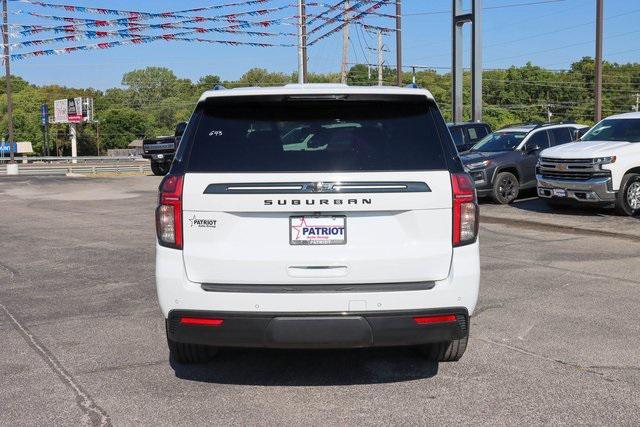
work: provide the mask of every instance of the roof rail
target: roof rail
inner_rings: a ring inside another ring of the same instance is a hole
[[[220,84],[216,84],[212,89],[213,91],[226,90],[226,86],[225,88],[224,86]]]

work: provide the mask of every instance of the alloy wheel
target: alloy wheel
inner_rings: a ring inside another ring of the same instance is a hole
[[[626,196],[629,207],[634,211],[640,209],[640,181],[635,181],[629,185]]]

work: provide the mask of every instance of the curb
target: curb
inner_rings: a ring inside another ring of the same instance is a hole
[[[591,228],[580,227],[567,225],[549,223],[541,221],[505,218],[492,216],[484,216],[480,214],[480,224],[484,223],[491,224],[502,224],[516,226],[520,226],[525,228],[534,229],[545,231],[557,231],[588,236],[599,236],[630,240],[635,242],[640,241],[640,235],[632,235],[621,232],[608,231]]]

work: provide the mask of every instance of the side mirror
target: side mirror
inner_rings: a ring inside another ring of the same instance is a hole
[[[539,145],[534,143],[527,143],[524,148],[525,153],[530,154],[534,152],[538,151],[541,149]]]
[[[187,122],[179,122],[176,127],[175,136],[179,138],[180,137],[182,136],[187,126]]]
[[[582,133],[580,129],[577,129],[573,130],[573,141],[576,141],[580,139],[583,133]]]

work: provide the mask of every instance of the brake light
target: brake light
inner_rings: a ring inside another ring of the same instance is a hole
[[[475,242],[478,231],[478,207],[475,189],[473,181],[469,175],[465,173],[457,173],[451,175],[451,179],[453,196],[453,233],[452,240],[453,246],[461,246]]]
[[[183,176],[179,175],[167,175],[160,184],[158,206],[156,210],[156,228],[158,241],[160,245],[167,247],[178,249],[182,249],[182,202]]]
[[[420,324],[428,324],[439,323],[454,322],[458,319],[456,317],[453,313],[449,315],[440,315],[428,316],[414,317],[415,323]]]
[[[181,324],[193,325],[212,326],[220,326],[224,323],[223,319],[202,318],[192,317],[183,317],[179,319]]]

